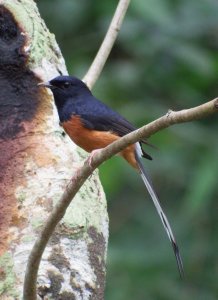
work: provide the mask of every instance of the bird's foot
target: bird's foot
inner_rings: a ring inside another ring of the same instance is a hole
[[[96,154],[97,153],[101,151],[102,149],[101,148],[99,149],[93,150],[90,155],[89,154],[88,161],[89,167],[92,167],[93,158]]]

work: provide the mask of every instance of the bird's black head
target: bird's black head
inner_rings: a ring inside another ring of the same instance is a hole
[[[54,78],[48,82],[44,83],[40,83],[39,86],[43,86],[51,89],[52,92],[54,97],[55,103],[57,107],[60,118],[64,115],[64,116],[72,110],[73,110],[76,105],[78,105],[78,102],[82,102],[86,101],[87,97],[87,96],[91,95],[91,92],[84,82],[77,78],[72,76],[59,76]]]
[[[71,97],[77,96],[79,94],[86,93],[90,93],[90,91],[86,85],[83,81],[73,76],[59,76],[49,81],[49,86],[48,86],[52,91],[54,95],[54,97],[57,95],[62,94],[60,95],[66,96],[71,95]]]
[[[59,106],[65,104],[63,103],[70,100],[74,101],[84,95],[91,94],[90,90],[89,89],[84,82],[77,78],[73,76],[59,76],[54,78],[48,82],[39,84],[40,85],[51,89],[52,93],[53,93],[56,105]]]

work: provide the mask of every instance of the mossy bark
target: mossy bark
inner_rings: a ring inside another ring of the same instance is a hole
[[[23,282],[27,258],[36,236],[45,221],[54,204],[59,198],[67,182],[71,177],[74,171],[81,165],[85,154],[74,145],[67,136],[63,136],[51,94],[37,87],[38,82],[51,79],[59,74],[67,74],[63,58],[53,35],[49,32],[40,16],[34,0],[0,0],[0,149],[1,153],[0,164],[0,236],[0,299],[21,299]],[[105,264],[108,234],[108,220],[105,196],[98,178],[98,173],[96,172],[82,188],[72,203],[62,221],[58,226],[47,247],[40,266],[38,281],[38,296],[53,299],[103,299],[105,274]]]

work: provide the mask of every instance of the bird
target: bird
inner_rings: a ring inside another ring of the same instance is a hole
[[[107,146],[121,137],[137,129],[128,121],[117,112],[112,109],[94,96],[86,84],[81,80],[74,76],[60,75],[47,82],[42,82],[37,85],[42,86],[51,90],[53,94],[54,100],[59,116],[60,124],[75,144],[92,154],[96,151]],[[184,276],[183,264],[178,246],[169,222],[160,204],[159,199],[153,187],[151,180],[146,172],[143,164],[141,158],[152,160],[152,158],[142,147],[143,144],[150,145],[146,139],[141,139],[140,141],[127,147],[119,153],[133,168],[137,170],[140,175],[155,206],[172,246],[176,260],[180,277]]]

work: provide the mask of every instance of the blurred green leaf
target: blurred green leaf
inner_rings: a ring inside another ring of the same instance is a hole
[[[201,153],[200,157],[199,162],[196,161],[197,165],[195,168],[194,173],[192,173],[193,179],[192,177],[192,182],[187,192],[187,196],[185,198],[188,214],[192,215],[197,213],[210,204],[208,202],[212,200],[214,192],[217,186],[217,181],[218,163],[217,154],[213,154],[209,153],[209,154],[205,151],[207,153]]]

